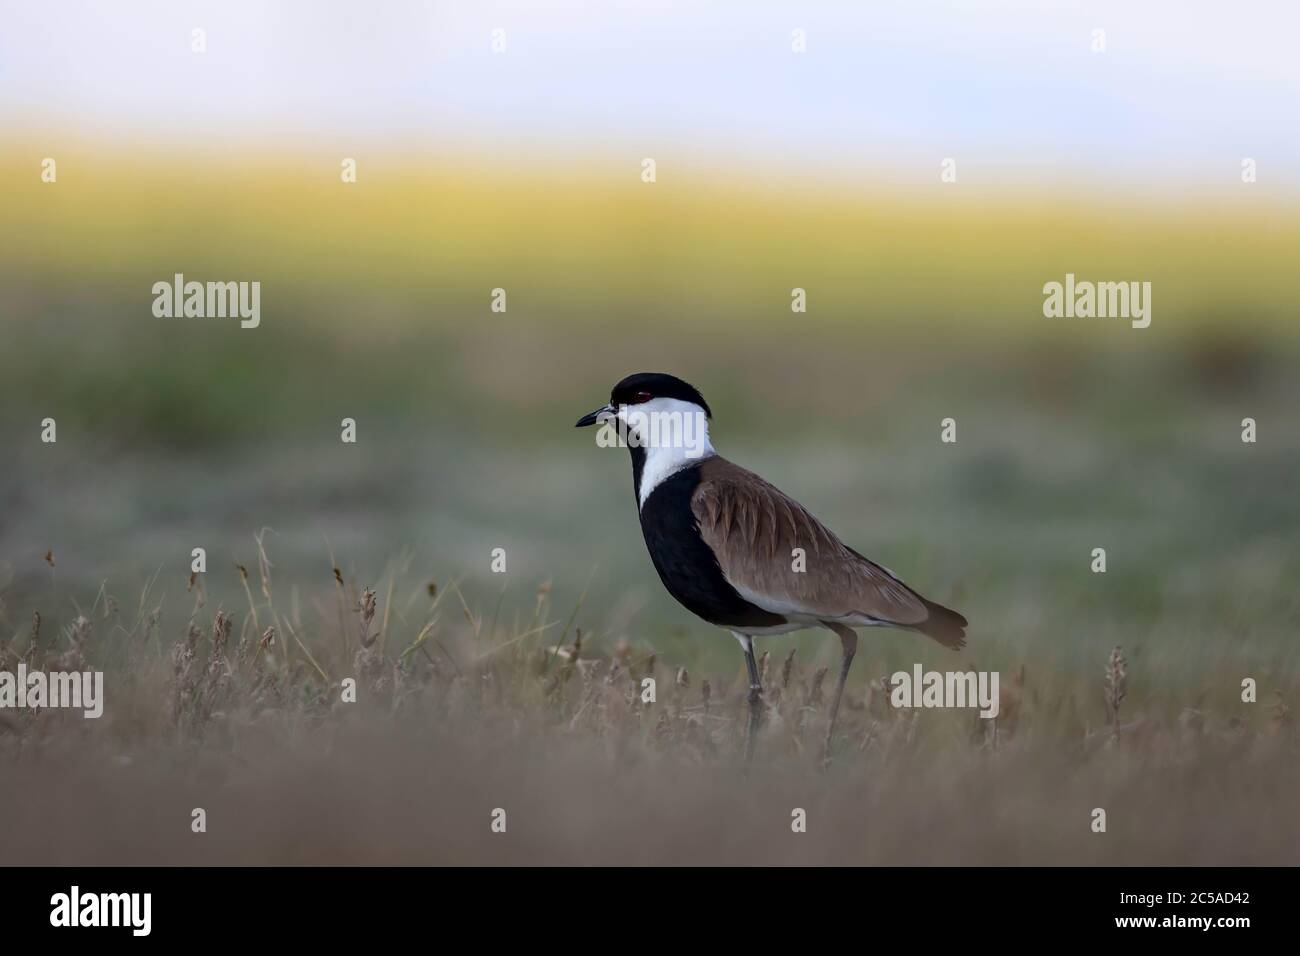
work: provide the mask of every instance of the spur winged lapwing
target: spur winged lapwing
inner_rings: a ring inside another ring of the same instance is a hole
[[[925,599],[888,570],[850,548],[800,504],[757,475],[717,455],[708,439],[709,406],[695,387],[664,373],[637,373],[614,385],[608,404],[578,420],[577,428],[599,423],[613,429],[631,450],[634,486],[644,538],[654,566],[668,592],[696,616],[732,632],[744,649],[750,684],[746,755],[751,757],[762,712],[761,687],[752,638],[820,626],[837,633],[842,643],[842,663],[829,717],[826,740],[828,750],[846,679],[858,644],[854,627],[894,627],[924,633],[950,648],[962,647],[967,621],[961,614]]]

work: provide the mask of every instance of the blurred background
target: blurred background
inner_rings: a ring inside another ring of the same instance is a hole
[[[147,583],[183,616],[191,548],[206,547],[213,602],[243,603],[235,563],[256,564],[260,529],[282,580],[327,590],[334,563],[359,582],[458,580],[471,607],[527,617],[537,588],[549,582],[557,609],[577,603],[595,646],[625,637],[658,647],[666,658],[733,669],[735,646],[676,606],[658,585],[640,539],[625,452],[600,449],[572,424],[632,370],[672,371],[697,385],[714,406],[714,445],[798,497],[850,543],[971,618],[971,655],[988,666],[1079,667],[1091,682],[1111,645],[1165,648],[1161,670],[1135,668],[1135,682],[1201,679],[1248,658],[1294,680],[1300,439],[1295,273],[1300,257],[1300,71],[1292,47],[1298,15],[1284,4],[1114,3],[609,3],[37,3],[2,0],[0,37],[0,624],[10,635],[27,626],[33,607],[62,620],[104,591],[129,606]],[[261,324],[153,317],[153,282],[186,279],[261,282]],[[1153,322],[1043,318],[1043,284],[1078,279],[1152,282]],[[904,638],[873,642],[874,670],[940,653]],[[1088,573],[1093,547],[1108,549],[1108,574]],[[507,549],[508,574],[488,572],[495,547]],[[957,444],[938,441],[944,417],[957,419]],[[339,442],[342,418],[357,420],[357,444]],[[1242,418],[1257,419],[1259,442],[1241,443]],[[57,444],[39,441],[43,418],[57,420]],[[807,313],[791,312],[793,288],[807,289]],[[492,289],[506,289],[507,312],[491,311]],[[42,182],[44,159],[57,161],[57,182]]]

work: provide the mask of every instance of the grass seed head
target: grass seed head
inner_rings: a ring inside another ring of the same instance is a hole
[[[362,596],[357,608],[360,620],[361,631],[360,640],[363,648],[370,648],[376,640],[379,634],[370,634],[370,627],[377,611],[377,602],[376,593],[373,588],[368,587],[363,590]]]
[[[782,688],[788,688],[792,678],[793,669],[796,652],[796,648],[792,647],[784,662],[783,661],[781,684]]]
[[[1126,695],[1127,673],[1127,663],[1121,647],[1117,645],[1113,648],[1108,661],[1105,677],[1105,695],[1112,728],[1111,738],[1114,743],[1119,741],[1121,732],[1120,717],[1120,706]]]

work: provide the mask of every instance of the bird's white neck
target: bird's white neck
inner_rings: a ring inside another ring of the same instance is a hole
[[[638,405],[619,407],[618,417],[626,429],[628,442],[638,448],[644,456],[639,483],[638,507],[643,506],[651,493],[665,480],[677,472],[716,454],[710,440],[707,416],[699,405],[675,399],[657,398]]]

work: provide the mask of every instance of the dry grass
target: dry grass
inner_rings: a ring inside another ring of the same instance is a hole
[[[39,613],[0,648],[0,667],[41,660],[47,668],[88,665],[106,671],[107,707],[99,722],[65,712],[0,712],[0,757],[11,785],[0,787],[0,813],[10,834],[0,852],[2,863],[516,863],[1168,864],[1295,863],[1300,857],[1300,767],[1286,689],[1274,687],[1269,703],[1232,710],[1193,706],[1152,680],[1150,700],[1133,699],[1125,655],[1116,647],[1091,694],[1080,696],[1067,676],[1023,667],[1003,675],[1001,714],[983,722],[970,711],[897,711],[867,654],[846,693],[832,763],[823,769],[820,750],[830,698],[826,671],[797,653],[761,659],[768,715],[756,763],[747,773],[740,762],[746,687],[739,656],[733,673],[701,674],[659,656],[650,642],[608,641],[578,628],[583,606],[555,609],[544,584],[523,616],[506,625],[501,606],[475,611],[457,584],[405,583],[399,567],[376,589],[348,580],[339,568],[307,593],[277,594],[261,539],[256,572],[237,569],[248,604],[241,610],[208,607],[201,576],[191,582],[192,605],[174,643],[163,638],[166,611],[145,592],[127,613],[105,591],[55,637]],[[1106,807],[1109,833],[1090,832],[1092,808]],[[208,833],[190,832],[192,808],[207,810]],[[791,811],[808,811],[808,833],[791,833]],[[507,833],[491,833],[490,813],[507,810]],[[356,680],[356,703],[344,701],[343,679]],[[644,700],[645,680],[655,680],[656,700]],[[1133,713],[1121,724],[1120,701]]]

